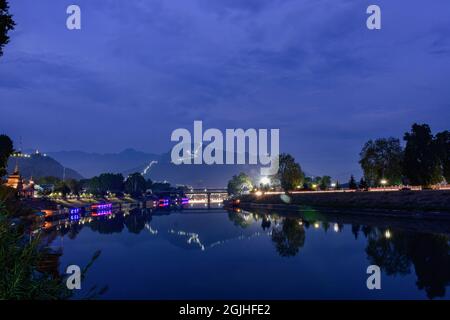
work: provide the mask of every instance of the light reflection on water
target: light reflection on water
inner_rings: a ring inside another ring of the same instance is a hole
[[[93,285],[108,285],[109,289],[100,299],[276,299],[343,298],[367,299],[428,298],[450,298],[448,287],[450,281],[449,226],[444,223],[424,223],[417,221],[391,221],[338,214],[328,214],[313,210],[306,210],[300,213],[277,213],[272,211],[230,212],[220,209],[175,211],[135,211],[125,214],[115,212],[104,216],[84,217],[77,221],[69,221],[49,228],[48,235],[52,240],[52,247],[62,249],[60,269],[70,264],[85,265],[94,251],[101,250],[102,254],[89,271],[80,296]],[[368,290],[366,286],[366,268],[372,264],[380,265],[382,273],[382,290]]]

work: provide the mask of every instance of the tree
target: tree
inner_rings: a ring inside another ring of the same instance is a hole
[[[357,185],[355,179],[353,175],[351,175],[349,182],[349,189],[354,190],[358,189],[357,188]]]
[[[227,190],[230,195],[239,195],[253,189],[253,185],[251,180],[249,176],[242,172],[238,175],[234,175],[231,180],[230,179],[227,186]]]
[[[61,181],[54,186],[54,191],[60,193],[64,196],[66,196],[69,192],[70,194],[70,189],[66,183],[65,181]]]
[[[101,195],[105,194],[107,192],[122,192],[124,189],[124,179],[122,174],[104,173],[100,175],[92,178],[88,181],[88,191],[94,194]]]
[[[4,176],[7,172],[6,169],[8,160],[10,156],[13,152],[14,151],[13,147],[13,143],[11,139],[6,135],[0,135],[0,178]]]
[[[146,190],[148,189],[152,189],[153,187],[153,181],[151,179],[147,179],[146,182]]]
[[[69,179],[65,181],[65,185],[66,185],[70,192],[71,193],[76,195],[79,194],[82,188],[81,183],[75,179]]]
[[[405,133],[404,138],[406,145],[404,153],[403,170],[406,177],[412,185],[419,185],[428,186],[442,181],[440,161],[436,151],[436,146],[430,127],[426,124],[419,125],[415,123],[412,127],[411,132]]]
[[[279,168],[276,177],[280,182],[282,189],[286,192],[297,188],[297,186],[302,185],[304,180],[304,175],[299,164],[295,162],[295,159],[291,155],[283,153],[279,157]]]
[[[170,183],[166,182],[153,182],[151,186],[153,194],[154,193],[163,192],[172,190],[172,187]]]
[[[382,179],[386,179],[391,184],[400,184],[402,176],[402,161],[403,157],[402,148],[400,144],[400,139],[392,138],[385,138],[374,140],[376,141],[370,140],[366,142],[360,153],[360,158],[359,162],[364,173],[364,177],[369,186],[378,185]]]
[[[308,190],[312,188],[312,185],[313,181],[311,177],[305,177],[303,183],[303,188]]]
[[[125,191],[133,196],[140,196],[145,192],[147,188],[147,184],[145,178],[139,173],[134,173],[130,175],[129,175],[125,182]]]
[[[367,183],[363,177],[360,179],[359,186],[358,185],[359,189],[364,189],[362,190],[368,189],[368,187]]]
[[[8,33],[9,31],[14,29],[15,23],[12,18],[12,16],[9,12],[9,6],[7,1],[5,0],[0,0],[0,58],[3,54],[3,47],[9,42],[9,38]]]
[[[46,176],[42,177],[39,177],[36,181],[37,184],[42,185],[55,185],[61,181],[61,179],[57,177],[51,176]]]
[[[437,134],[435,138],[435,144],[436,152],[440,162],[441,170],[443,176],[448,183],[450,183],[450,131],[444,131]]]
[[[329,176],[324,176],[320,179],[320,183],[319,186],[321,190],[326,190],[330,187],[331,183],[331,177]]]

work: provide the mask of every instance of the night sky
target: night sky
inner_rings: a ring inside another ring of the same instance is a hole
[[[307,172],[318,175],[327,174],[340,178],[359,173],[358,154],[364,142],[372,138],[392,136],[401,138],[414,122],[429,123],[434,132],[449,129],[450,109],[450,0],[421,1],[417,0],[240,0],[57,0],[11,0],[10,4],[17,26],[0,62],[0,130],[18,141],[21,135],[24,148],[38,148],[44,151],[75,150],[103,152],[118,152],[129,147],[157,154],[171,150],[170,133],[177,128],[192,128],[194,120],[203,120],[205,128],[280,128],[281,150],[293,154]],[[366,9],[369,4],[378,4],[382,10],[382,30],[373,32],[366,28]],[[66,7],[76,3],[82,8],[82,31],[66,30]]]

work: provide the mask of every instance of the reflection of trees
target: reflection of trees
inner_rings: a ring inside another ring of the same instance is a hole
[[[244,214],[236,212],[230,211],[228,213],[228,217],[231,222],[233,222],[234,225],[239,226],[243,228],[246,228],[251,225],[252,221],[253,220],[247,219],[245,218]]]
[[[388,275],[394,275],[398,274],[402,275],[410,273],[410,261],[406,255],[405,244],[396,232],[394,239],[388,239],[384,237],[380,230],[375,235],[371,235],[368,240],[368,243],[366,248],[366,252],[369,258],[371,264],[378,265]]]
[[[137,214],[132,214],[125,217],[124,222],[125,225],[129,231],[129,232],[133,233],[138,234],[144,229],[147,222],[150,222],[151,218],[152,217],[148,214],[144,213],[138,214],[140,213],[135,213]]]
[[[269,220],[267,216],[264,216],[262,219],[262,221],[261,226],[263,230],[269,229],[271,227],[271,223],[270,218]]]
[[[352,233],[354,236],[356,241],[358,238],[358,237],[360,230],[360,225],[356,224],[352,224]]]
[[[84,226],[77,223],[75,224],[62,225],[60,229],[58,229],[54,228],[49,231],[47,230],[45,237],[45,241],[47,245],[54,241],[57,237],[61,237],[68,236],[69,239],[76,239],[76,238],[83,228]]]
[[[275,244],[277,251],[281,256],[286,257],[294,256],[298,253],[300,248],[304,246],[305,238],[305,231],[302,225],[300,225],[298,219],[291,218],[287,218],[283,220],[281,228],[274,228],[272,232],[272,240]]]
[[[122,213],[117,213],[113,215],[108,215],[93,217],[92,221],[89,221],[85,224],[72,223],[67,225],[63,225],[59,230],[53,230],[47,233],[48,241],[54,240],[56,236],[67,236],[71,239],[75,239],[84,227],[90,228],[92,231],[104,234],[121,233],[125,226],[131,233],[139,234],[145,227],[146,223],[151,221],[151,213],[137,209],[132,211],[129,215],[125,215]]]
[[[101,233],[99,234],[104,234],[121,233],[124,228],[124,218],[122,214],[117,214],[114,218],[110,218],[110,216],[104,216],[98,217],[88,224],[88,225],[92,230],[93,231]]]
[[[449,244],[449,238],[445,236],[439,235],[424,234],[419,239],[415,238],[411,245],[411,250],[415,253],[410,256],[415,267],[416,273],[418,279],[416,283],[419,289],[423,289],[426,291],[429,298],[445,296],[446,287],[450,282],[450,267]]]
[[[366,238],[368,238],[371,234],[373,231],[373,227],[369,226],[363,226],[362,229],[361,229]]]
[[[396,231],[392,239],[386,239],[381,231],[376,232],[371,232],[366,250],[370,263],[379,265],[388,275],[406,274],[410,272],[412,266],[414,267],[417,278],[416,284],[419,289],[424,290],[429,298],[442,297],[445,295],[446,286],[450,283],[450,272],[449,237],[441,235],[413,233],[404,231]]]

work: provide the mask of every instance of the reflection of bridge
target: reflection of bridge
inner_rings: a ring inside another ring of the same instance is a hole
[[[188,198],[190,203],[206,203],[209,207],[211,203],[221,203],[228,198],[228,193],[226,189],[191,189],[185,192],[185,193]]]

